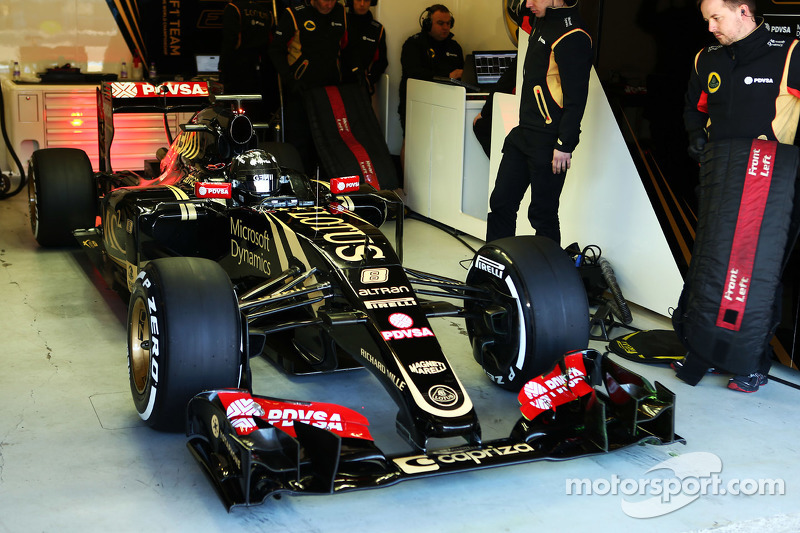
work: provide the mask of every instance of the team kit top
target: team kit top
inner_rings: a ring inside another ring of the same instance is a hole
[[[800,116],[800,53],[797,40],[771,33],[762,20],[755,30],[744,38],[727,46],[717,45],[704,48],[696,56],[687,91],[684,118],[687,130],[693,137],[706,128],[710,141],[738,138],[755,138],[793,144]]]
[[[293,8],[287,8],[279,20],[270,49],[270,55],[284,82],[289,84],[291,89],[300,90],[305,88],[339,84],[341,80],[341,50],[347,45],[347,27],[345,10],[341,4],[337,3],[329,14],[322,14],[312,6],[304,4]]]
[[[527,10],[523,10],[516,16],[521,30],[530,35],[525,58],[522,97],[520,101],[520,126],[537,133],[544,133],[550,138],[556,138],[556,147],[559,151],[571,153],[578,144],[581,123],[588,95],[589,77],[593,56],[591,38],[582,23],[577,1],[571,5],[548,9],[544,18],[532,18]]]
[[[352,12],[348,13],[348,45],[344,52],[344,64],[348,77],[354,74],[364,78],[368,85],[370,93],[374,92],[374,87],[388,66],[386,35],[382,24],[374,19],[371,12],[367,11],[363,16]]]

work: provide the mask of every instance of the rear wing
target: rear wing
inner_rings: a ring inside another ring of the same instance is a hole
[[[114,133],[113,114],[118,113],[159,113],[165,116],[169,113],[192,112],[198,111],[209,105],[209,97],[213,90],[208,82],[189,81],[185,82],[166,82],[162,84],[154,85],[148,82],[103,82],[97,90],[99,167],[101,172],[112,172],[110,156]],[[166,135],[171,144],[171,135],[165,123]]]

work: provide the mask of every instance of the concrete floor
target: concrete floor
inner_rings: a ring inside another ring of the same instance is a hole
[[[753,396],[726,390],[726,377],[709,375],[694,389],[677,380],[669,368],[623,362],[631,369],[677,393],[676,429],[687,444],[633,447],[606,455],[561,462],[543,462],[412,481],[383,489],[328,496],[288,497],[228,513],[185,446],[183,435],[156,433],[141,424],[131,404],[125,356],[125,304],[103,282],[81,251],[74,249],[43,250],[31,238],[25,194],[0,202],[0,322],[4,333],[0,353],[0,532],[41,531],[190,531],[261,530],[310,532],[363,531],[605,531],[638,530],[659,531],[799,531],[800,429],[796,416],[800,391],[774,381]],[[366,413],[378,445],[388,453],[407,449],[394,431],[395,406],[367,371],[322,376],[288,377],[260,359],[254,363],[254,392],[289,398],[335,402]],[[505,436],[518,415],[515,395],[492,386],[472,359],[462,320],[435,319],[433,328],[477,408],[485,438]],[[408,221],[405,236],[407,266],[464,279],[460,260],[471,258],[472,252],[458,240],[418,220]],[[656,478],[675,482],[684,477],[684,489],[669,500],[649,491],[655,502],[642,503],[643,497],[623,494],[567,494],[568,479],[589,479],[600,492],[618,478],[622,492]],[[745,489],[758,480],[783,480],[785,495],[724,495],[710,490],[693,500],[691,480],[716,464],[724,486],[737,481]],[[634,325],[646,329],[670,327],[667,318],[636,308]],[[633,518],[625,499],[646,506],[649,518]],[[774,375],[798,383],[798,372],[776,366]],[[669,458],[684,463],[667,469],[660,464]],[[593,342],[602,351],[606,343]]]

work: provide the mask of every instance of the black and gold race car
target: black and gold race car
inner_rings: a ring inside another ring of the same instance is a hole
[[[31,219],[34,235],[42,246],[59,246],[77,238],[109,283],[128,295],[128,364],[133,405],[146,424],[161,430],[187,430],[189,448],[208,473],[227,506],[258,503],[279,493],[329,493],[388,485],[410,478],[544,459],[562,459],[605,452],[638,442],[674,443],[672,392],[624,369],[589,348],[589,313],[584,285],[566,253],[549,239],[526,236],[489,242],[477,251],[463,281],[405,268],[402,261],[403,206],[394,192],[374,190],[355,175],[321,183],[293,170],[297,154],[281,143],[259,143],[247,115],[240,108],[245,96],[212,96],[161,154],[159,173],[93,171],[85,152],[73,149],[44,149],[33,153],[30,166]],[[264,356],[286,372],[298,374],[362,367],[373,373],[397,405],[396,427],[410,451],[387,456],[372,441],[367,419],[359,412],[318,399],[308,402],[260,396],[252,391],[251,358]],[[471,346],[465,346],[495,385],[518,392],[522,416],[503,439],[484,441],[473,403],[443,352],[431,317],[463,317]],[[106,119],[123,108],[112,84],[104,84],[101,95]],[[156,89],[166,103],[171,90],[176,98],[194,98],[196,89]],[[388,219],[394,220],[393,239],[378,229]],[[164,112],[187,109],[190,104],[156,106]],[[435,450],[435,439],[455,439],[456,443]]]

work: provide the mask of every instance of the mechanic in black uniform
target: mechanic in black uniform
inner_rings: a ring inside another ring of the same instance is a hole
[[[267,50],[273,36],[276,8],[273,0],[233,0],[225,6],[223,13],[223,30],[219,65],[220,79],[226,94],[262,94],[262,105],[249,102],[245,104],[252,109],[252,116],[257,120],[266,120],[269,113],[277,108],[279,101],[277,93],[277,74],[267,55]]]
[[[302,92],[306,89],[342,83],[341,62],[342,49],[347,45],[347,24],[344,6],[334,0],[310,0],[309,3],[286,9],[280,17],[269,52],[272,61],[279,73],[284,104],[284,132],[285,140],[296,147],[305,164],[305,173],[312,174],[316,168],[318,160],[302,98]]]
[[[588,95],[589,77],[593,56],[591,39],[580,17],[577,0],[569,4],[564,0],[528,0],[524,2],[517,0],[509,4],[509,12],[516,20],[521,30],[530,34],[525,59],[520,102],[519,123],[506,137],[503,148],[503,156],[491,196],[487,224],[486,242],[515,235],[517,213],[525,191],[531,187],[531,202],[528,212],[528,218],[537,235],[546,236],[560,244],[560,229],[558,216],[559,198],[571,160],[572,153],[579,141],[580,126]]]
[[[689,135],[689,154],[700,162],[706,142],[738,138],[763,139],[794,145],[800,114],[800,47],[796,39],[778,38],[766,28],[763,19],[755,16],[755,0],[700,0],[699,7],[710,31],[721,44],[704,48],[696,55],[687,90],[684,122]],[[744,392],[754,392],[767,383],[767,376],[771,363],[771,348],[760,354],[754,354],[754,372],[748,375],[735,376],[729,380],[728,388]],[[677,368],[677,376],[694,386],[708,369],[699,357],[689,354]],[[796,193],[790,240],[796,235],[798,204]]]
[[[464,61],[462,48],[454,38],[451,29],[454,24],[454,17],[447,7],[441,4],[434,4],[426,9],[420,16],[421,31],[407,39],[403,45],[401,55],[402,74],[399,91],[400,100],[398,110],[403,131],[405,131],[405,118],[407,80],[411,78],[430,81],[437,77],[460,79],[463,73]]]
[[[347,0],[348,12],[348,44],[343,53],[344,73],[346,81],[354,81],[364,84],[369,94],[374,94],[376,84],[385,71],[388,65],[385,29],[382,24],[373,18],[370,8],[378,0]]]

